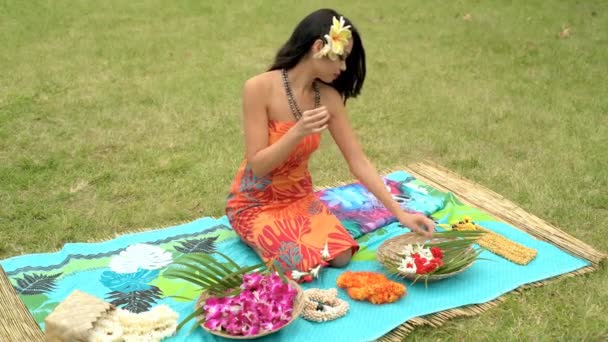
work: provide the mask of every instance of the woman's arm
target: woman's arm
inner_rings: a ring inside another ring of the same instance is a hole
[[[304,112],[300,120],[274,144],[268,146],[268,118],[266,101],[271,95],[270,81],[262,75],[246,80],[243,91],[243,125],[245,133],[246,158],[254,174],[259,177],[266,175],[286,161],[301,139],[309,134],[319,132],[325,129],[329,116],[326,108],[322,107]]]
[[[366,156],[353,130],[347,117],[346,111],[341,98],[335,90],[331,88],[326,93],[328,107],[331,114],[331,118],[329,122],[329,130],[334,140],[338,146],[349,166],[351,172],[402,224],[408,227],[413,231],[422,231],[426,230],[429,234],[434,231],[434,223],[423,215],[413,214],[408,213],[402,210],[399,204],[395,201],[383,182],[375,168]]]
[[[269,82],[261,76],[256,76],[246,81],[244,86],[242,103],[243,121],[246,149],[246,158],[254,174],[259,177],[264,176],[283,163],[301,139],[294,131],[287,132],[276,144],[268,146],[268,119],[266,101],[270,94],[270,90]]]

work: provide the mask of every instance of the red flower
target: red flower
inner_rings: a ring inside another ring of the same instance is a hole
[[[438,247],[432,247],[431,250],[431,252],[435,259],[436,258],[441,259],[443,258],[443,254],[441,249]]]
[[[427,259],[425,258],[420,257],[416,257],[415,259],[414,257],[414,262],[417,268],[419,268],[423,266],[423,265],[427,263]]]
[[[429,273],[434,271],[437,267],[437,264],[433,262],[430,262],[425,265],[425,273]],[[434,258],[433,260],[435,260]]]
[[[418,274],[422,274],[426,273],[426,268],[427,260],[424,258],[419,258],[421,257],[413,259],[416,266],[416,273]]]

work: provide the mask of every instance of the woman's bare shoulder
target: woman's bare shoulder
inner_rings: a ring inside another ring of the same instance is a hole
[[[339,108],[344,107],[344,104],[342,96],[335,88],[330,85],[320,82],[319,83],[319,88],[323,104],[324,105],[329,108]]]
[[[268,93],[272,88],[272,86],[276,80],[276,77],[278,77],[277,71],[266,71],[268,72],[261,73],[253,76],[246,80],[244,86],[246,91],[252,91],[256,93]]]

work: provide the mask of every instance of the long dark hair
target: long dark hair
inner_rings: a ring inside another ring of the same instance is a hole
[[[320,9],[310,14],[306,17],[297,25],[288,41],[280,48],[269,71],[284,69],[290,69],[297,65],[303,57],[307,54],[314,43],[318,39],[324,39],[324,35],[328,34],[334,16],[339,19],[341,15],[332,9]],[[355,27],[349,19],[344,17],[345,25],[351,25],[353,44],[352,50],[346,60],[346,70],[336,79],[329,85],[335,88],[342,96],[345,103],[348,98],[357,96],[360,92],[364,82],[366,72],[365,53],[359,33]]]

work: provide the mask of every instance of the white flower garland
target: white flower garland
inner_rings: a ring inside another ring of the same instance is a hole
[[[146,312],[136,314],[119,308],[109,311],[106,315],[101,317],[95,324],[88,341],[93,342],[113,342],[146,341],[153,342],[160,341],[164,338],[172,335],[176,332],[178,314],[166,305],[159,305]]]

